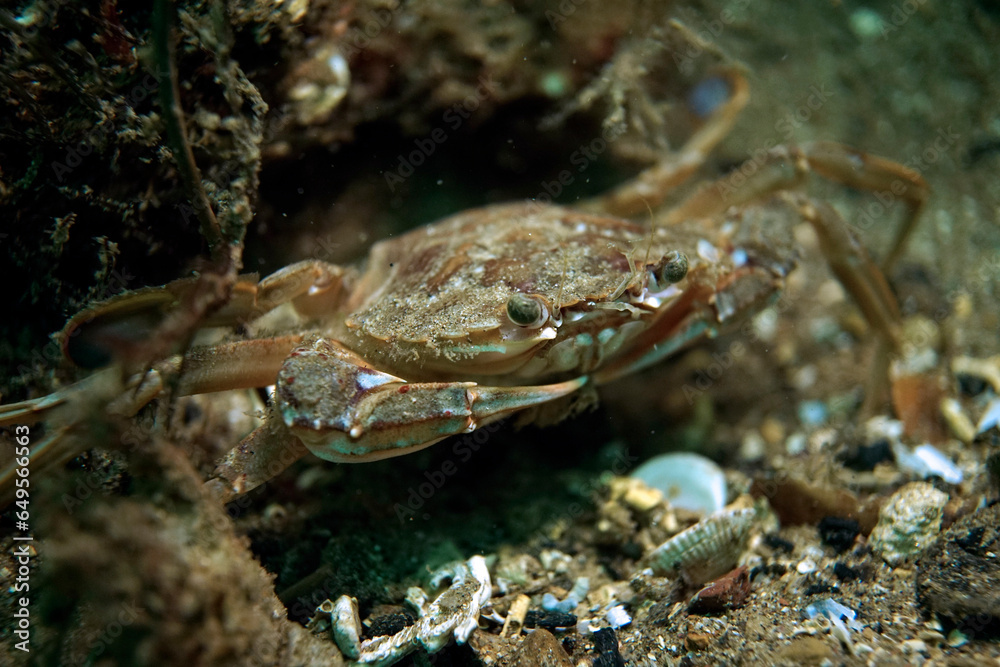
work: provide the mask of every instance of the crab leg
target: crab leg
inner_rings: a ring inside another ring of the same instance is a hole
[[[129,418],[162,389],[159,373],[154,370],[140,378],[135,378],[129,388],[124,388],[119,369],[109,368],[47,396],[0,407],[0,427],[15,424],[33,424],[44,420],[49,422],[44,438],[34,444],[29,454],[31,470],[36,474],[63,464],[78,455],[87,439],[87,435],[76,437],[88,431],[92,424],[87,415],[104,413]],[[15,463],[12,459],[0,473],[0,506],[6,503],[13,490]]]
[[[103,414],[126,418],[134,416],[140,409],[164,391],[164,376],[170,377],[180,370],[176,388],[177,395],[189,395],[224,390],[265,386],[274,383],[274,379],[288,353],[302,342],[303,336],[297,334],[269,339],[244,341],[192,349],[182,360],[168,360],[123,384],[120,367],[113,367],[102,370],[76,383],[45,396],[0,407],[0,426],[15,424],[32,424],[45,420],[52,424],[50,433],[32,449],[30,455],[32,470],[38,470],[63,464],[78,455],[90,442],[85,431],[89,414]],[[14,472],[14,466],[12,462],[0,472],[0,494],[9,488]]]
[[[293,351],[278,375],[275,395],[264,425],[251,434],[220,463],[210,486],[224,499],[246,492],[273,477],[308,450],[324,460],[339,462],[365,462],[408,454],[455,434],[466,433],[520,411],[574,393],[588,382],[586,376],[543,386],[501,387],[483,386],[473,382],[438,382],[412,383],[372,368],[360,357],[335,342],[319,339],[310,346]]]
[[[774,148],[762,158],[748,163],[752,168],[750,175],[743,177],[739,175],[725,177],[702,187],[667,213],[666,223],[670,224],[697,217],[705,217],[723,212],[729,208],[754,201],[781,190],[788,190],[800,185],[810,171],[846,186],[876,193],[880,201],[900,201],[904,207],[904,217],[882,265],[882,271],[888,271],[902,253],[929,194],[929,186],[919,173],[895,162],[833,142],[813,142],[798,146]]]
[[[594,210],[624,217],[634,216],[660,204],[668,193],[687,180],[702,166],[713,149],[731,130],[739,114],[749,100],[749,88],[746,80],[736,69],[729,69],[721,75],[729,89],[729,98],[717,107],[709,118],[688,140],[678,153],[670,154],[635,177],[602,196],[581,205],[584,210]]]
[[[154,332],[157,325],[181,304],[185,296],[196,284],[196,279],[176,280],[162,287],[145,288],[117,296],[89,307],[71,318],[58,337],[66,357],[82,367],[95,368],[106,365],[117,359],[125,361],[143,360],[143,344]],[[344,281],[349,272],[338,266],[315,260],[307,260],[286,267],[259,281],[255,274],[241,276],[233,286],[228,303],[201,322],[202,327],[231,326],[252,320],[285,303],[291,303],[303,317],[311,319],[335,310],[343,293]]]
[[[928,185],[918,173],[899,164],[831,142],[817,142],[797,147],[784,147],[772,150],[737,187],[732,176],[707,184],[667,213],[666,221],[669,225],[686,219],[720,214],[730,207],[761,199],[772,193],[790,189],[802,182],[810,171],[848,186],[876,192],[883,199],[900,200],[905,208],[904,219],[883,266],[890,266],[901,253],[929,192]],[[831,208],[800,200],[798,204],[803,217],[813,225],[832,270],[855,300],[869,321],[894,348],[899,344],[898,306],[880,270],[856,241],[839,215]]]

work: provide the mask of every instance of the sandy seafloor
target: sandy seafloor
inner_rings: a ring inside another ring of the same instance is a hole
[[[575,610],[580,618],[595,616],[613,597],[635,620],[616,631],[620,659],[571,627],[554,633],[560,647],[543,660],[484,620],[471,643],[400,664],[637,665],[985,665],[999,662],[1000,583],[987,504],[998,495],[987,461],[999,443],[996,429],[964,443],[940,415],[939,399],[951,397],[974,423],[999,387],[954,375],[951,360],[971,356],[983,370],[1000,354],[1000,179],[1000,8],[993,2],[708,2],[597,8],[594,0],[567,1],[549,10],[581,24],[550,44],[517,42],[550,34],[542,2],[479,5],[411,3],[391,10],[394,22],[373,38],[377,56],[351,55],[353,93],[326,116],[287,123],[265,139],[255,221],[248,226],[244,266],[264,274],[305,256],[350,262],[372,241],[471,205],[532,196],[569,164],[575,148],[595,137],[611,107],[599,101],[551,131],[537,129],[601,71],[602,63],[672,17],[715,45],[691,56],[694,71],[721,60],[744,66],[752,95],[748,106],[701,174],[714,179],[773,144],[834,140],[908,164],[928,181],[932,193],[906,253],[888,277],[901,304],[913,352],[923,359],[913,391],[875,411],[887,417],[906,409],[915,425],[904,443],[932,442],[964,472],[960,484],[929,480],[948,497],[941,531],[959,520],[980,521],[982,527],[940,537],[940,548],[962,543],[971,561],[942,556],[890,566],[871,548],[869,536],[879,504],[916,476],[888,458],[866,472],[856,456],[877,443],[866,435],[855,398],[868,379],[874,345],[870,329],[831,277],[807,231],[801,264],[790,279],[780,318],[709,383],[698,382],[741,339],[732,333],[604,389],[598,410],[547,428],[492,429],[479,439],[451,440],[409,457],[359,466],[331,465],[309,457],[225,512],[198,492],[214,461],[249,429],[256,398],[246,393],[178,399],[169,429],[104,427],[98,415],[85,429],[98,444],[132,432],[136,446],[93,451],[32,485],[31,654],[16,651],[14,518],[8,509],[2,524],[0,664],[180,665],[341,664],[330,637],[302,629],[318,603],[345,593],[358,597],[363,616],[396,611],[406,591],[443,563],[480,554],[499,556],[492,573],[516,582],[492,601],[502,614],[520,592],[538,609],[546,591],[562,598],[578,576],[589,576],[592,592]],[[659,453],[676,449],[703,452],[725,468],[732,497],[758,480],[788,492],[769,496],[777,515],[797,518],[753,543],[750,598],[736,608],[693,614],[675,578],[638,576],[647,547],[696,518],[661,505],[637,507],[610,492],[614,476]],[[62,189],[19,189],[8,172],[3,195],[13,241],[55,243],[30,229],[85,207],[65,252],[95,252],[87,239],[102,235],[119,244],[118,266],[131,289],[185,275],[202,249],[190,224],[174,238],[160,215],[149,228]],[[68,380],[67,373],[29,354],[94,290],[94,266],[58,275],[78,277],[48,302],[33,289],[52,289],[62,257],[6,244],[19,289],[11,300],[4,360],[9,373],[4,403]],[[506,90],[457,128],[398,190],[389,191],[385,175],[492,66]],[[108,200],[147,196],[152,211],[173,198],[146,188],[179,187],[171,175],[130,183],[126,159],[159,154],[135,150],[134,136],[120,155],[111,140],[87,165],[113,160],[115,177],[98,181]],[[294,28],[345,50],[348,39],[378,5],[314,4],[304,16],[321,16],[327,30]],[[290,80],[311,76],[286,63],[272,72],[252,54],[245,29],[234,52],[275,110],[289,100]],[[591,195],[640,168],[642,151],[609,150],[561,201]],[[592,61],[548,98],[538,92],[540,49],[575,49]],[[865,220],[876,198],[813,178],[805,190],[852,221]],[[845,637],[805,618],[807,605],[829,597],[854,610],[860,625]],[[863,531],[838,552],[817,528],[824,515],[856,518]],[[892,216],[875,216],[875,224],[855,225],[860,241],[879,257],[892,235]],[[197,58],[187,58],[180,72],[201,82],[185,88],[191,115],[211,75]],[[267,54],[303,59],[303,44],[275,28]],[[944,575],[957,600],[918,601],[917,580],[942,582]],[[677,54],[659,53],[658,72],[683,79]],[[691,81],[657,89],[679,108]],[[489,36],[511,16],[530,16],[529,26]],[[822,424],[802,424],[805,401],[827,413]],[[119,6],[124,26],[141,43],[141,21]],[[94,49],[93,24],[81,23],[82,48]],[[18,364],[32,364],[31,380],[16,381]],[[25,137],[14,132],[2,149],[14,152]],[[56,51],[71,40],[73,29],[59,29]],[[31,126],[30,104],[14,126]],[[45,191],[63,194],[32,208]],[[398,72],[409,61],[427,72]],[[206,123],[206,155],[215,129]]]

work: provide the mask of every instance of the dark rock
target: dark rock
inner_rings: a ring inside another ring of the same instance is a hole
[[[918,601],[923,608],[955,623],[958,629],[971,639],[1000,634],[1000,560],[994,556],[1000,545],[1000,505],[993,505],[962,518],[940,536],[918,561],[916,583]]]
[[[860,531],[860,526],[857,521],[852,519],[832,516],[826,516],[819,523],[819,531],[823,542],[830,546],[838,553],[842,553],[851,547]]]
[[[620,654],[618,641],[613,629],[609,628],[604,628],[597,631],[593,634],[593,640],[597,656],[592,663],[593,667],[625,667],[625,662]]]
[[[884,439],[868,445],[861,445],[844,459],[844,464],[849,468],[859,471],[872,471],[878,463],[885,462],[893,460],[893,456],[890,443]]]
[[[977,396],[986,390],[988,386],[987,381],[980,377],[962,373],[958,373],[956,377],[959,389],[963,395],[971,397]]]
[[[576,615],[569,613],[533,609],[528,611],[525,617],[524,626],[528,628],[545,628],[550,630],[555,629],[575,626],[578,620]]]
[[[381,615],[370,620],[366,635],[373,638],[378,636],[393,635],[402,630],[406,627],[413,624],[413,620],[407,613],[400,612]]]
[[[810,584],[803,592],[804,595],[809,596],[824,594],[835,592],[838,588],[824,581],[818,581]]]
[[[764,536],[764,542],[767,546],[776,551],[781,551],[787,553],[792,553],[794,550],[794,543],[775,534],[768,534]]]
[[[837,579],[843,582],[862,580],[864,579],[864,574],[860,568],[853,568],[841,562],[834,563],[833,572]]]

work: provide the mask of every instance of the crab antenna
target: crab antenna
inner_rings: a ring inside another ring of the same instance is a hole
[[[646,252],[642,265],[644,270],[649,265],[649,257],[651,250],[655,233],[655,216],[649,203],[647,200],[643,199],[643,202],[647,209],[650,219],[650,228]],[[643,282],[647,279],[645,273],[643,276]]]

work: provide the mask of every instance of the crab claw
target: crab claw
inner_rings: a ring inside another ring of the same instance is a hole
[[[319,339],[312,346],[296,349],[282,367],[276,382],[276,408],[284,423],[314,454],[326,460],[338,462],[372,461],[405,454],[428,446],[450,435],[465,433],[524,409],[559,398],[578,390],[588,381],[585,377],[548,385],[523,387],[490,387],[471,382],[444,382],[410,383],[401,378],[374,369],[354,353],[330,341]]]

